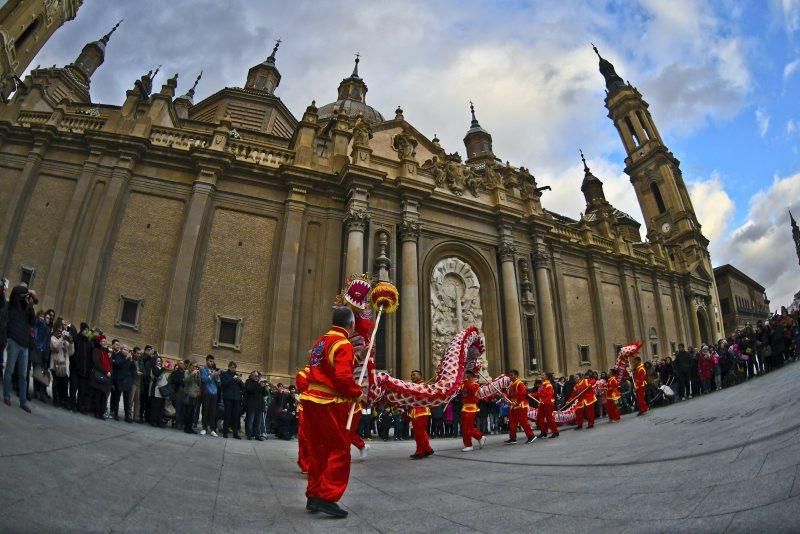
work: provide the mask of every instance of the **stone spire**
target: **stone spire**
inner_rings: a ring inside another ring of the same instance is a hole
[[[613,64],[601,56],[596,46],[592,43],[592,47],[599,59],[599,69],[605,80],[608,92],[611,93],[620,88],[626,85],[622,78],[617,74],[613,65]]]
[[[360,77],[358,71],[358,67],[360,60],[360,55],[357,51],[355,55],[355,61],[353,70],[351,76],[342,80],[338,88],[338,100],[350,100],[361,103],[365,103],[365,96],[367,91],[367,87],[365,83]]]
[[[193,105],[193,97],[194,97],[196,88],[202,76],[203,72],[201,69],[192,86],[185,94],[180,96],[174,100],[175,111],[179,118],[184,119],[188,119],[188,114],[189,110]]]
[[[98,67],[104,62],[105,54],[105,49],[112,35],[124,20],[122,18],[111,30],[100,39],[86,44],[76,60],[71,64],[66,67],[75,72],[87,87],[90,83],[91,77]]]
[[[358,69],[358,65],[360,61],[360,53],[356,52],[355,57],[354,69],[351,75],[352,78],[359,78]]]
[[[271,53],[265,61],[251,68],[248,72],[247,80],[245,84],[245,89],[249,89],[264,92],[271,95],[276,91],[281,79],[281,75],[276,66],[276,54],[282,39],[277,39]]]
[[[604,194],[602,181],[594,175],[589,168],[582,150],[579,149],[584,168],[584,176],[581,187],[581,191],[583,192],[587,205],[587,209],[592,206],[605,203],[606,199]]]

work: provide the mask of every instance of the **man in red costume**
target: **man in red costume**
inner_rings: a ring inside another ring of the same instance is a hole
[[[410,458],[416,460],[424,458],[434,454],[434,452],[430,444],[428,432],[428,428],[431,412],[428,407],[414,407],[410,410],[409,414],[413,424],[413,432],[416,445],[416,449],[414,454],[410,455]],[[411,372],[411,381],[418,384],[423,384],[422,374],[418,369]]]
[[[374,323],[369,306],[369,294],[371,290],[370,278],[368,274],[352,275],[347,279],[347,286],[337,298],[337,303],[346,305],[353,311],[355,320],[354,332],[350,339],[353,345],[356,358],[354,365],[354,376],[358,379],[366,353],[366,347],[371,338]],[[360,459],[364,460],[368,457],[369,446],[364,441],[359,432],[361,416],[363,405],[359,403],[356,407],[350,427],[351,437],[351,444],[359,450]],[[374,368],[374,363],[371,359],[367,361],[367,376],[371,378],[371,373]],[[374,355],[374,346],[370,351],[370,356]]]
[[[567,405],[575,399],[579,399],[576,405],[575,411],[576,419],[576,426],[575,430],[579,430],[583,428],[583,421],[585,416],[588,420],[588,424],[587,428],[594,428],[595,410],[594,404],[597,401],[594,388],[595,381],[591,371],[587,371],[583,379],[574,386],[573,392],[567,400]]]
[[[347,486],[350,472],[350,434],[345,428],[350,408],[362,396],[362,390],[353,377],[354,350],[348,338],[353,334],[355,319],[351,309],[338,305],[333,311],[332,328],[316,341],[309,357],[309,387],[301,396],[305,433],[309,445],[307,497],[306,509],[312,512],[321,512],[336,517],[346,517],[348,513],[337,505]]]
[[[518,425],[521,426],[527,438],[526,444],[531,444],[536,438],[528,420],[528,412],[529,408],[527,387],[519,378],[519,373],[517,369],[512,369],[507,373],[512,383],[507,387],[508,395],[511,405],[509,408],[509,439],[503,442],[506,444],[517,444],[516,434]]]
[[[621,396],[619,388],[619,384],[618,377],[619,373],[617,369],[610,369],[610,377],[607,383],[606,404],[607,413],[608,413],[609,422],[618,422],[620,418],[619,410],[617,404],[618,400]]]
[[[634,370],[634,385],[638,409],[637,416],[641,416],[647,412],[649,408],[645,398],[646,387],[647,383],[647,372],[642,363],[641,358],[637,356],[634,359],[635,372]]]
[[[308,474],[308,441],[305,434],[305,430],[303,414],[303,403],[301,402],[297,408],[297,412],[298,432],[297,436],[298,440],[298,465],[302,473]],[[300,395],[302,395],[308,389],[309,383],[308,375],[311,369],[307,366],[298,372],[295,378],[295,384]]]
[[[461,452],[469,452],[474,450],[472,444],[472,439],[478,440],[479,448],[483,448],[486,439],[480,431],[475,426],[475,422],[478,412],[478,395],[479,385],[474,379],[474,373],[471,371],[465,371],[465,379],[461,391],[462,399],[461,422],[463,442],[465,446]]]
[[[539,401],[537,413],[536,423],[540,431],[538,438],[544,438],[548,437],[548,429],[550,433],[550,438],[557,438],[559,435],[558,428],[554,417],[555,401],[555,392],[553,384],[553,373],[542,373],[542,383],[537,392],[531,395],[531,396]]]

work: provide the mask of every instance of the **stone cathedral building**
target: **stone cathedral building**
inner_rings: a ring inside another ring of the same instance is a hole
[[[195,84],[179,92],[176,74],[155,91],[153,71],[132,82],[121,107],[90,101],[91,76],[104,60],[111,33],[85,46],[71,65],[34,69],[0,112],[0,267],[12,281],[29,280],[45,304],[71,320],[100,325],[111,336],[137,344],[152,343],[167,357],[195,357],[211,353],[279,378],[293,376],[314,338],[328,326],[331,302],[348,274],[366,272],[394,282],[401,291],[401,309],[386,319],[378,340],[378,365],[406,378],[414,367],[429,373],[454,332],[474,324],[486,335],[489,371],[494,374],[509,367],[562,373],[611,367],[617,347],[632,339],[644,340],[646,356],[669,354],[679,342],[694,344],[720,337],[719,306],[709,254],[676,159],[665,146],[642,95],[601,58],[600,67],[608,91],[604,104],[627,152],[626,167],[646,220],[644,242],[638,222],[606,201],[602,182],[586,165],[581,189],[587,205],[579,221],[549,211],[542,206],[542,189],[528,168],[505,163],[474,111],[464,137],[465,156],[446,149],[405,120],[402,108],[389,117],[366,104],[367,84],[356,66],[339,84],[335,101],[319,106],[313,102],[297,117],[280,100],[276,51],[243,74],[244,87],[225,87],[199,102],[194,99]],[[318,99],[333,94],[333,88],[316,88]]]

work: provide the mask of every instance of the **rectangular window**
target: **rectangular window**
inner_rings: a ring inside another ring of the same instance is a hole
[[[730,312],[730,303],[728,298],[725,298],[720,300],[721,310],[723,315],[728,315]]]
[[[580,365],[590,365],[590,361],[589,346],[587,345],[578,345],[580,360]]]
[[[20,282],[26,284],[30,288],[32,285],[35,273],[35,268],[31,266],[25,265],[20,265]]]
[[[142,311],[143,300],[121,295],[119,301],[116,321],[114,326],[133,329],[135,331],[140,331],[141,309]]]
[[[656,343],[651,343],[651,356],[655,356],[658,355],[658,344]]]
[[[242,332],[243,318],[237,317],[223,316],[217,313],[216,318],[216,336],[212,343],[213,347],[229,348],[237,351],[240,350]]]

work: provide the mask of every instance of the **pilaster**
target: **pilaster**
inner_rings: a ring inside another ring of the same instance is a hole
[[[410,376],[411,371],[421,367],[420,337],[420,323],[419,302],[420,298],[419,283],[418,248],[418,241],[421,229],[419,221],[418,204],[415,200],[406,199],[402,203],[403,211],[399,232],[402,244],[400,298],[401,337],[400,348],[401,355],[399,376],[406,378]]]
[[[536,246],[534,258],[534,267],[538,302],[538,306],[543,352],[541,370],[556,373],[560,371],[558,360],[558,349],[556,325],[552,285],[550,277],[550,271],[552,259],[549,250],[545,244],[539,241]]]

